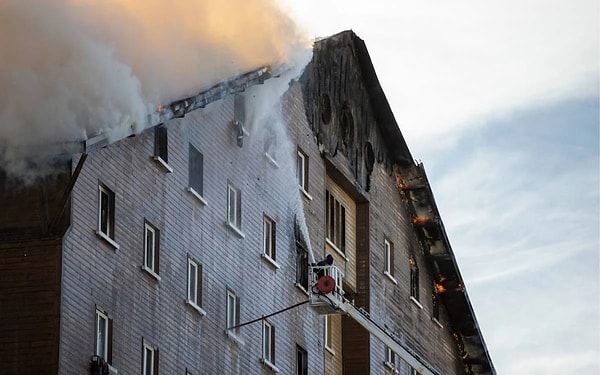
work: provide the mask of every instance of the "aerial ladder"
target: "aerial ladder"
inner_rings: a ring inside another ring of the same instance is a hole
[[[325,315],[340,314],[346,315],[352,318],[373,335],[379,339],[420,374],[427,375],[442,375],[439,371],[435,370],[432,365],[428,363],[413,350],[399,340],[393,333],[377,324],[370,316],[368,312],[361,308],[357,308],[353,303],[344,297],[343,282],[343,274],[336,266],[330,265],[311,265],[309,269],[309,304],[314,308],[317,313]]]

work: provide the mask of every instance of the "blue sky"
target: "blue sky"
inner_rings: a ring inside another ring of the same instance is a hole
[[[451,243],[490,353],[499,374],[535,374],[598,373],[600,369],[599,189],[599,4],[592,0],[557,1],[513,0],[479,2],[463,0],[444,2],[307,0],[302,2],[282,1],[314,37],[326,36],[351,28],[365,41],[381,83],[414,157],[424,162]]]

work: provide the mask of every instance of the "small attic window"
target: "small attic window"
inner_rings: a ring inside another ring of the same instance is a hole
[[[324,124],[328,124],[331,120],[332,112],[331,107],[331,103],[330,98],[328,94],[322,94],[320,104],[320,113],[321,119]]]

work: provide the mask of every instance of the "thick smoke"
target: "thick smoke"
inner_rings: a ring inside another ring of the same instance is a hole
[[[291,64],[295,51],[306,49],[310,42],[273,0],[230,1],[226,0],[175,0],[167,2],[156,0],[0,0],[0,141],[0,166],[12,173],[22,172],[24,157],[32,150],[38,152],[51,145],[83,140],[101,133],[117,138],[131,130],[138,132],[145,128],[148,114],[154,112],[157,105],[195,94],[217,82],[266,65]]]

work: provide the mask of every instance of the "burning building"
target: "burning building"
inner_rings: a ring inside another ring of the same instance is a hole
[[[52,167],[59,172],[23,187],[6,172],[0,175],[0,362],[6,374],[133,374],[273,374],[496,374],[472,308],[422,165],[415,164],[377,79],[364,42],[350,30],[316,42],[312,59],[300,77],[289,82],[285,74],[266,66],[222,82],[202,92],[160,107],[152,126],[138,133],[132,130],[111,141],[103,133],[71,147],[69,153]],[[271,107],[269,116],[256,115],[262,94],[275,86],[285,89],[279,106]],[[329,255],[334,261],[324,277],[313,264]]]

